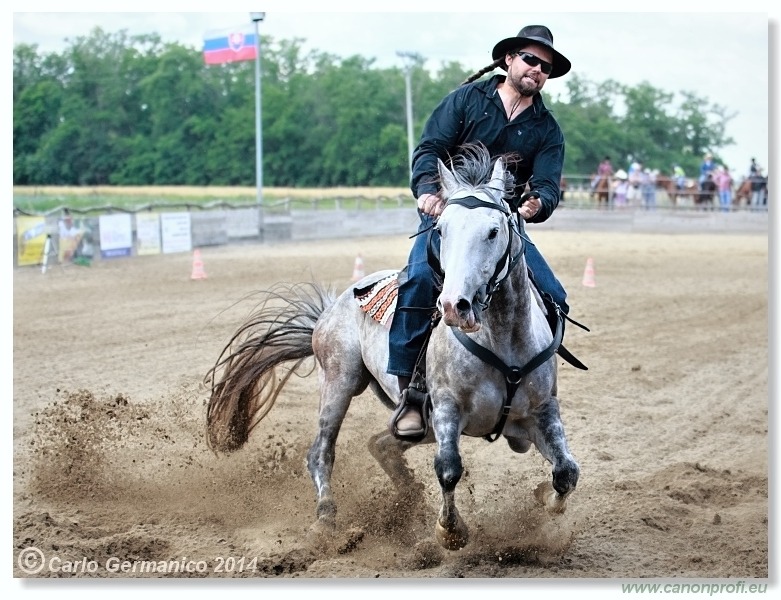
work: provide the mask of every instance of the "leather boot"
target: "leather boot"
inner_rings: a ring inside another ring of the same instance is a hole
[[[397,408],[391,416],[389,427],[394,436],[401,439],[418,438],[424,435],[426,430],[422,415],[423,406],[422,402],[425,401],[425,395],[418,390],[409,388],[411,377],[398,376],[398,382],[400,398]]]

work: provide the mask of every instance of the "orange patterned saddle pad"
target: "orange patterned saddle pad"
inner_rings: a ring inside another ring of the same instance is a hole
[[[376,321],[386,326],[395,311],[398,292],[398,273],[394,272],[363,288],[353,290],[357,301],[362,310],[369,315]]]

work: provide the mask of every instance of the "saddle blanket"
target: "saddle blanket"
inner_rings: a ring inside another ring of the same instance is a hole
[[[361,309],[375,320],[384,326],[388,326],[396,307],[398,292],[398,272],[394,272],[364,287],[354,289],[354,295]]]

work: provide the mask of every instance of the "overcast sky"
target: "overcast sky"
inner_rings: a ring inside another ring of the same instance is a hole
[[[545,24],[554,32],[555,47],[573,62],[573,71],[595,82],[613,79],[633,86],[643,81],[668,92],[690,91],[728,109],[735,117],[729,122],[727,132],[737,143],[720,151],[728,166],[739,175],[746,171],[751,157],[768,166],[769,90],[769,74],[777,75],[778,22],[765,1],[745,0],[739,4],[744,13],[698,12],[696,1],[654,2],[656,13],[600,12],[567,12],[579,10],[576,2],[556,2],[557,10],[543,13],[457,12],[444,10],[443,6],[463,3],[397,0],[384,5],[397,7],[395,12],[377,12],[365,7],[372,2],[295,2],[219,3],[234,12],[90,12],[88,4],[70,2],[63,4],[33,0],[13,6],[13,43],[35,43],[43,51],[62,51],[69,40],[88,34],[96,26],[109,33],[125,29],[131,34],[158,33],[164,41],[176,41],[200,50],[206,30],[235,27],[249,21],[249,8],[267,11],[260,32],[276,40],[299,38],[305,47],[345,57],[357,54],[374,60],[379,68],[403,64],[396,52],[415,52],[427,59],[427,67],[435,68],[444,61],[454,60],[475,71],[490,63],[492,47],[502,38],[514,36],[525,24]],[[566,77],[549,81],[544,89],[552,95],[564,94]],[[112,6],[116,11],[149,7],[113,1]],[[592,10],[610,11],[616,3],[591,2]],[[172,11],[181,3],[162,2],[154,6]],[[204,3],[188,2],[187,11],[203,9]],[[65,9],[82,12],[58,12]],[[42,12],[18,12],[23,9]]]

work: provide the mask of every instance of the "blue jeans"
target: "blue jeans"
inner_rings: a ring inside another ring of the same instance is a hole
[[[427,261],[428,233],[422,233],[416,237],[409,256],[406,278],[400,278],[397,306],[389,333],[389,359],[387,373],[394,375],[411,377],[420,352],[425,343],[431,320],[431,313],[435,307],[436,295],[434,284],[434,275]],[[525,252],[526,261],[536,283],[543,292],[547,292],[566,314],[570,310],[566,302],[566,292],[534,244],[527,242]],[[419,213],[421,220],[418,233],[431,227],[433,220],[429,215]],[[438,251],[440,238],[436,233],[433,242]]]
[[[722,212],[729,212],[731,206],[732,198],[731,190],[719,190],[719,196],[721,207]]]

